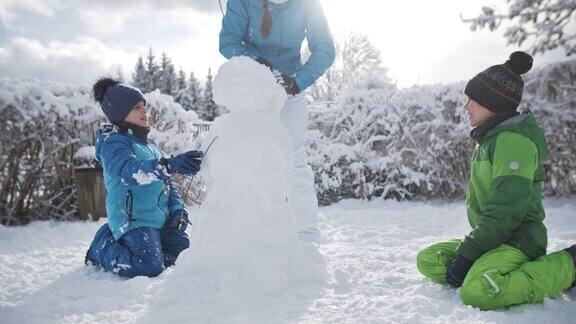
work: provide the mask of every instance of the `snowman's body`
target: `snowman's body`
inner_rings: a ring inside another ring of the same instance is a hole
[[[191,303],[200,305],[193,311],[204,312],[209,319],[213,311],[224,312],[231,317],[238,313],[250,313],[250,309],[259,309],[262,302],[273,302],[272,296],[279,296],[294,289],[308,289],[324,282],[326,278],[326,262],[314,246],[302,242],[297,238],[295,222],[287,200],[290,185],[292,162],[289,135],[280,122],[280,111],[285,101],[285,92],[268,69],[246,57],[236,57],[224,64],[216,75],[214,85],[214,99],[216,103],[228,107],[230,113],[218,118],[205,138],[209,141],[213,138],[218,137],[203,161],[203,176],[207,186],[206,195],[191,233],[191,248],[182,253],[164,288],[165,292],[153,307],[155,315],[149,320],[161,319],[180,320],[171,309],[186,307]],[[179,296],[178,290],[193,290],[195,297],[202,296],[201,300],[183,301],[171,296]],[[202,308],[203,304],[211,305],[208,309]]]

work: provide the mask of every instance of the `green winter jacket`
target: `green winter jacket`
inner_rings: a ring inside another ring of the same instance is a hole
[[[543,223],[545,215],[541,199],[541,183],[544,178],[544,171],[541,161],[546,155],[548,151],[543,129],[539,127],[531,114],[511,112],[494,115],[483,125],[474,129],[471,135],[477,143],[472,156],[471,174],[467,196],[467,211],[469,222],[473,229],[460,244],[457,250],[458,254],[473,262],[486,252],[496,248],[502,244],[510,245],[522,251],[533,260],[547,253],[547,230]]]

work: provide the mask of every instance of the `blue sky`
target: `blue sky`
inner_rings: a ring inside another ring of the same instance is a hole
[[[32,78],[77,84],[89,84],[100,75],[122,70],[126,76],[131,72],[139,55],[145,55],[149,47],[153,47],[158,57],[164,50],[173,60],[175,65],[203,77],[209,68],[216,69],[224,60],[218,52],[218,38],[221,16],[217,0],[104,0],[96,1],[74,0],[3,0],[0,4],[0,73],[15,78]],[[472,1],[452,0],[433,1],[423,0],[385,1],[367,0],[320,0],[335,37],[350,31],[366,34],[381,52],[384,65],[389,68],[391,77],[401,86],[464,80],[490,65],[502,63],[516,47],[506,45],[502,30],[492,33],[487,31],[471,32],[468,26],[460,21],[460,16],[469,17],[476,15],[483,5],[495,5],[505,12],[505,0],[476,0]],[[537,65],[562,58],[562,54],[552,53],[542,57],[536,57]]]

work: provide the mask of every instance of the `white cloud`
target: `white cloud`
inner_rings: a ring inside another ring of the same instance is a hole
[[[213,13],[219,10],[218,0],[125,0],[121,1],[115,0],[99,0],[101,1],[91,3],[92,7],[106,8],[110,9],[119,10],[132,9],[141,6],[150,7],[156,10],[175,10],[183,8],[189,8],[201,12]],[[222,6],[226,6],[227,0],[222,0]],[[85,5],[90,2],[85,1]]]
[[[52,16],[54,13],[56,8],[62,4],[62,1],[56,0],[2,0],[0,3],[0,16],[7,22],[12,21],[16,16],[16,11],[21,10],[28,11],[47,16]]]
[[[5,40],[0,33],[0,72],[18,77],[31,77],[75,83],[85,83],[105,72],[115,72],[120,65],[128,78],[139,55],[145,56],[151,46],[158,58],[161,52],[166,52],[177,68],[181,67],[187,72],[193,70],[200,77],[205,76],[209,67],[214,71],[224,60],[218,51],[218,36],[221,20],[217,0],[0,0],[0,15],[6,24]],[[472,33],[459,16],[474,17],[483,5],[499,5],[506,9],[506,0],[484,0],[480,3],[457,0],[444,0],[440,2],[425,0],[385,1],[362,0],[320,0],[334,35],[344,30],[365,33],[382,54],[383,64],[390,69],[390,74],[402,87],[420,83],[447,82],[464,79],[490,65],[501,62],[515,47],[507,46],[502,35],[503,29],[493,33],[486,31]],[[18,19],[10,22],[2,13],[14,14]],[[536,62],[545,62],[545,58],[537,57]],[[222,5],[226,6],[226,0],[222,0]]]
[[[112,11],[108,8],[78,8],[79,15],[83,20],[91,31],[97,35],[102,36],[122,32],[131,19],[133,21],[137,24],[143,24],[150,23],[143,18],[149,10],[146,8],[140,7],[136,7],[131,10],[122,10]]]
[[[198,1],[170,0],[159,1],[155,0],[141,1],[132,0],[122,1],[110,1],[106,0],[87,4],[78,7],[79,16],[84,20],[88,28],[98,35],[102,36],[124,32],[137,29],[142,26],[148,24],[180,26],[192,28],[196,17],[203,15],[216,13],[217,4],[217,0],[202,0]],[[227,2],[223,0],[223,6]]]
[[[17,78],[34,78],[75,84],[84,83],[88,80],[92,80],[103,74],[114,73],[119,65],[129,62],[134,62],[137,55],[122,49],[112,48],[97,39],[87,37],[81,38],[76,42],[64,42],[54,41],[44,44],[34,39],[19,37],[10,40],[8,44],[0,49],[0,70],[5,74]]]

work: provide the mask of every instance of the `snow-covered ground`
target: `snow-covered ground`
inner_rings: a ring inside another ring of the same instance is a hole
[[[515,307],[507,310],[485,312],[461,305],[456,290],[432,283],[417,272],[414,260],[418,250],[437,241],[460,237],[468,231],[464,203],[414,203],[345,201],[322,209],[325,219],[321,226],[324,241],[319,251],[327,258],[330,278],[324,287],[313,287],[268,296],[264,299],[248,294],[240,297],[247,306],[246,314],[210,311],[220,308],[203,299],[207,291],[206,283],[199,279],[198,288],[178,293],[182,299],[191,301],[189,306],[173,310],[193,322],[260,322],[264,323],[285,322],[405,322],[416,323],[445,322],[574,323],[576,316],[576,288],[557,298],[540,304]],[[156,298],[164,293],[165,283],[170,281],[171,270],[166,271],[158,278],[139,278],[125,280],[83,265],[84,253],[95,231],[101,223],[71,223],[37,222],[24,227],[0,227],[0,323],[155,322]],[[548,199],[545,203],[550,240],[549,251],[558,250],[576,242],[576,201],[572,199]]]

